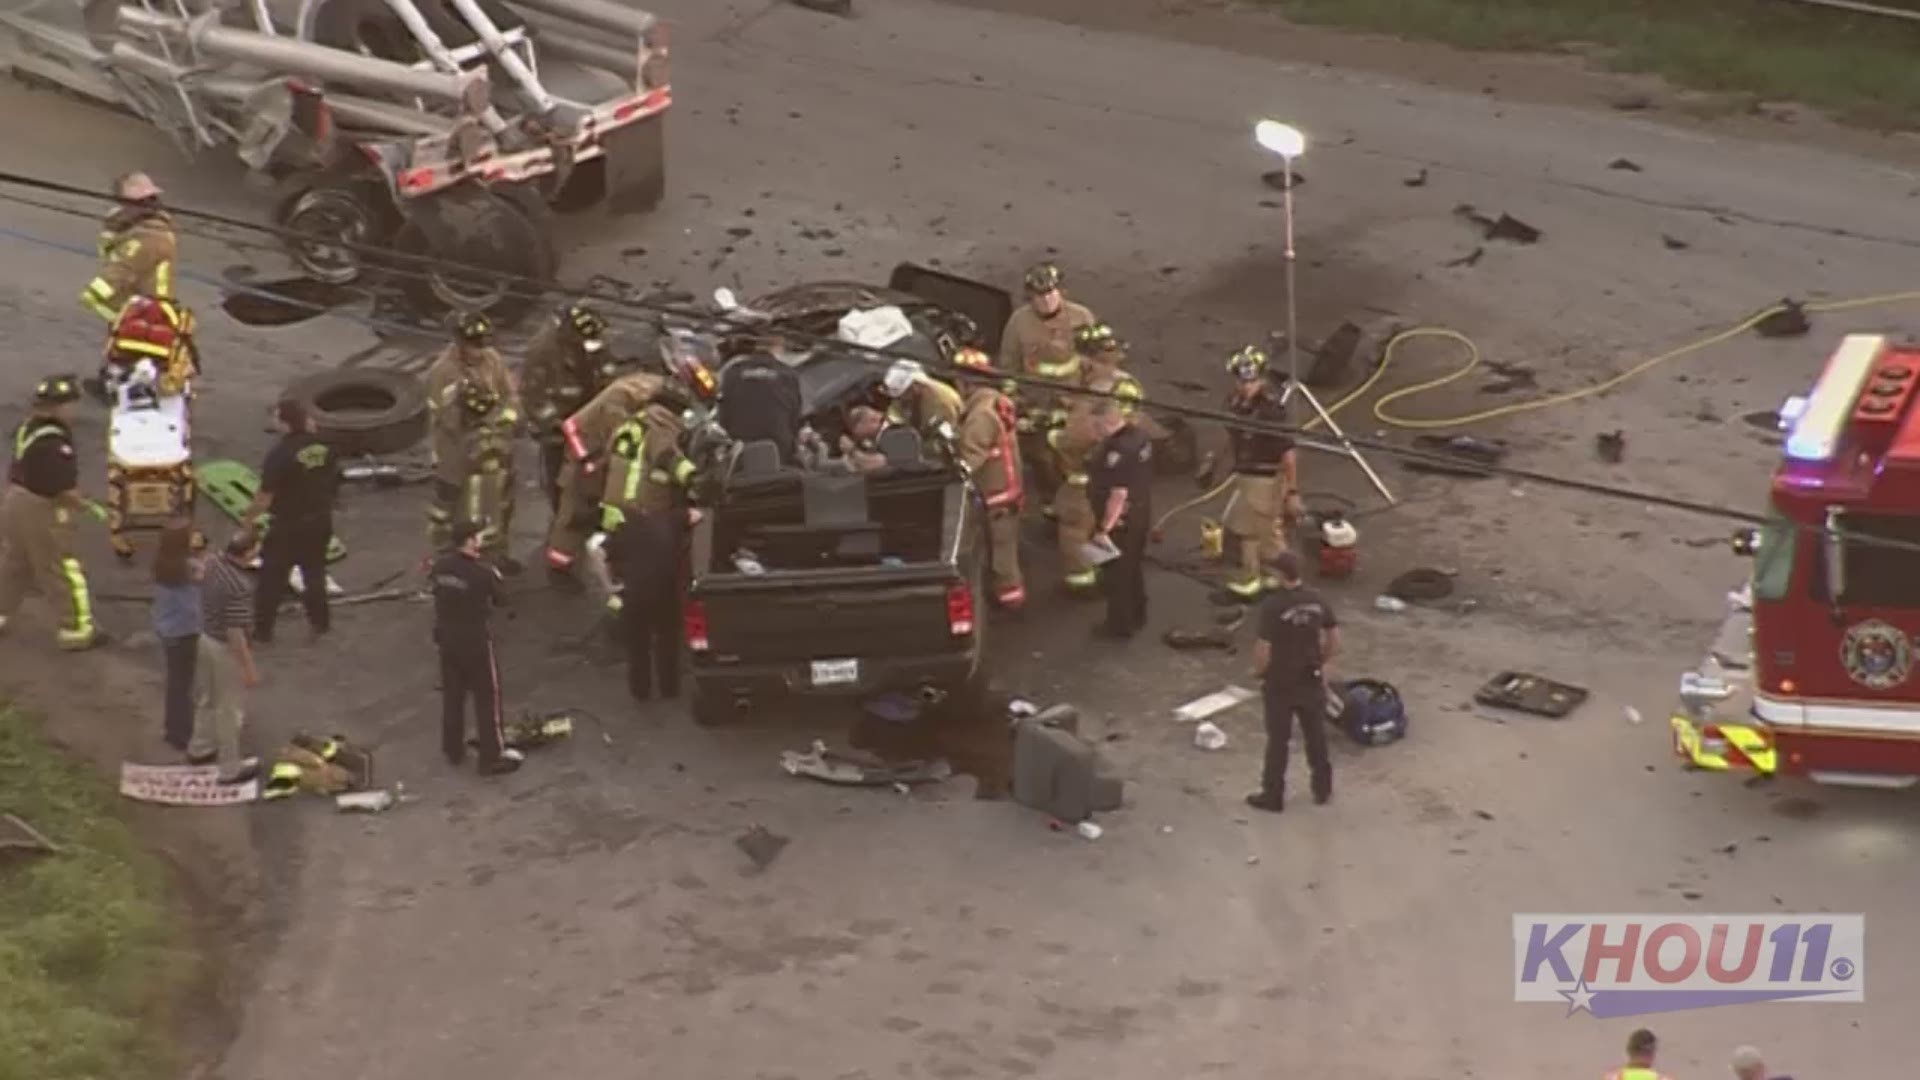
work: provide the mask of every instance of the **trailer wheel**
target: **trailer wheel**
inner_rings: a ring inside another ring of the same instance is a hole
[[[410,304],[420,313],[435,317],[450,310],[486,311],[501,323],[511,322],[541,301],[550,282],[555,260],[550,237],[541,221],[519,202],[475,188],[431,197],[398,232],[393,246],[402,256],[392,268]]]
[[[394,229],[394,215],[382,191],[365,179],[325,180],[290,198],[280,216],[280,226],[304,239],[287,239],[293,257],[304,274],[323,283],[340,286],[356,283],[367,268],[361,248],[385,243]]]
[[[340,456],[397,454],[414,446],[427,434],[428,414],[425,388],[418,378],[402,372],[371,368],[325,371],[303,378],[290,385],[283,396],[304,406],[313,421],[316,435]]]

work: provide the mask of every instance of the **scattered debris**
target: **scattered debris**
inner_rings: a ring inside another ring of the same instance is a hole
[[[1644,171],[1640,165],[1628,158],[1622,157],[1613,160],[1609,165],[1609,169],[1621,171],[1640,172]]]
[[[1091,841],[1100,839],[1103,834],[1103,829],[1097,824],[1091,821],[1081,821],[1076,828],[1076,832],[1083,838]]]
[[[1620,464],[1624,458],[1626,443],[1623,430],[1597,434],[1595,442],[1596,451],[1601,460],[1610,464]]]
[[[1465,435],[1452,436],[1420,435],[1412,440],[1418,448],[1426,452],[1428,456],[1402,459],[1404,467],[1419,472],[1473,478],[1488,477],[1487,467],[1499,465],[1508,453],[1506,445],[1500,440],[1488,441]]]
[[[1609,104],[1614,109],[1620,111],[1644,111],[1652,108],[1654,103],[1650,96],[1643,94],[1629,94],[1614,98]]]
[[[509,748],[521,750],[538,748],[571,737],[574,730],[573,716],[567,710],[540,714],[525,712],[519,718],[503,725],[504,745]]]
[[[239,784],[223,784],[219,782],[219,768],[213,765],[199,766],[184,765],[154,766],[122,763],[119,790],[122,796],[139,801],[176,806],[225,806],[254,802],[260,798],[260,784],[256,778]]]
[[[1124,800],[1124,782],[1111,774],[1096,748],[1072,732],[1043,722],[1044,715],[1017,722],[1014,729],[1013,792],[1016,801],[1063,821],[1080,822],[1095,813],[1118,809]]]
[[[771,865],[789,843],[791,839],[773,833],[761,825],[754,825],[735,840],[735,846],[749,858],[757,869],[764,870]]]
[[[382,789],[359,792],[342,793],[335,797],[336,808],[342,812],[382,813],[400,801],[393,792]]]
[[[1475,816],[1482,820],[1489,821],[1495,820],[1495,816],[1491,813],[1482,809],[1476,809],[1474,812]]]
[[[791,776],[805,776],[831,784],[865,787],[893,787],[904,792],[912,785],[941,782],[951,777],[954,771],[946,760],[887,762],[867,753],[831,751],[823,740],[815,740],[809,752],[783,751],[780,766]]]
[[[1777,309],[1756,322],[1755,329],[1763,338],[1783,338],[1804,336],[1810,329],[1810,322],[1803,303],[1790,298],[1784,298]]]
[[[1403,186],[1414,188],[1425,186],[1428,181],[1429,173],[1426,168],[1421,168],[1415,175],[1402,179]]]
[[[1167,630],[1163,635],[1163,641],[1168,647],[1183,651],[1214,650],[1229,651],[1235,648],[1231,628],[1213,627],[1205,630],[1194,630],[1178,628]]]
[[[1230,685],[1222,689],[1187,702],[1174,710],[1174,718],[1179,721],[1189,723],[1206,720],[1253,699],[1257,695],[1255,691],[1234,685]]]
[[[22,861],[35,856],[60,853],[60,848],[19,817],[9,813],[0,815],[0,866]]]
[[[330,602],[331,607],[355,606],[363,604],[397,600],[418,600],[423,601],[430,598],[430,592],[414,587],[405,587],[376,590],[365,593],[334,597]]]
[[[1509,671],[1497,674],[1475,692],[1474,701],[1482,705],[1519,711],[1554,719],[1565,718],[1589,697],[1588,689],[1556,682],[1530,673]]]
[[[1660,237],[1664,247],[1668,250],[1673,251],[1688,250],[1692,245],[1688,242],[1664,233]]]
[[[1477,246],[1466,255],[1448,261],[1442,264],[1444,268],[1470,268],[1476,265],[1483,257],[1485,253],[1484,247]]]
[[[1208,751],[1216,751],[1226,748],[1228,740],[1225,731],[1209,720],[1200,722],[1196,727],[1193,739],[1194,745],[1200,749]]]
[[[1363,335],[1362,328],[1351,322],[1343,322],[1323,340],[1313,354],[1311,363],[1304,376],[1304,382],[1311,388],[1325,389],[1345,385],[1350,381],[1352,361],[1359,348]]]
[[[1629,724],[1637,726],[1643,723],[1643,717],[1639,710],[1630,705],[1623,708],[1623,717]]]
[[[1377,610],[1390,613],[1400,613],[1406,611],[1409,606],[1406,601],[1394,596],[1384,595],[1377,596],[1373,606]]]
[[[1286,169],[1277,169],[1263,173],[1261,179],[1266,185],[1274,189],[1283,191],[1287,190],[1290,182],[1292,188],[1296,190],[1305,185],[1305,178],[1296,171],[1290,171]]]
[[[1503,214],[1487,231],[1486,236],[1487,240],[1504,241],[1530,245],[1537,242],[1544,236],[1540,230],[1510,215]]]
[[[1394,578],[1385,589],[1385,596],[1413,603],[1432,603],[1446,598],[1454,592],[1454,575],[1445,570],[1428,567],[1419,567],[1403,573]]]

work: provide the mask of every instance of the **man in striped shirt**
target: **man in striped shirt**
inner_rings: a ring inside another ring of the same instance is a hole
[[[222,553],[207,560],[201,585],[203,625],[196,666],[199,684],[198,705],[189,752],[190,761],[200,764],[218,762],[220,783],[241,784],[258,776],[257,763],[241,757],[239,739],[244,717],[244,691],[259,684],[250,642],[254,619],[253,588],[243,569],[252,557],[258,544],[252,534],[243,530],[231,537]]]

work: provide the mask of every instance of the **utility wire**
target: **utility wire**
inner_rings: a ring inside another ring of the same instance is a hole
[[[1376,440],[1351,436],[1339,443],[1312,436],[1317,419],[1302,425],[1266,423],[1226,411],[1168,402],[1153,402],[1153,412],[1216,424],[1227,430],[1286,435],[1308,448],[1344,455],[1351,448],[1482,477],[1499,477],[1596,497],[1685,512],[1750,525],[1783,525],[1769,516],[1709,502],[1504,465],[1474,461]],[[576,296],[651,316],[647,321],[713,333],[748,334],[756,327],[707,310],[587,288],[577,289],[471,264],[352,242],[315,239],[298,231],[170,204],[165,208],[173,218],[201,221],[298,244],[317,244],[354,251],[387,273],[422,278],[436,269],[510,282],[507,295],[539,301],[555,293]],[[900,348],[865,346],[825,336],[778,329],[767,333],[793,343],[823,346],[879,364],[909,359],[926,367],[924,359]],[[0,183],[102,203],[114,202],[92,190],[0,169]],[[1058,395],[1119,400],[1117,394],[1022,373],[1000,373],[1006,382]],[[1920,551],[1919,543],[1787,521],[1798,531],[1845,536],[1850,543]],[[0,201],[96,220],[84,210],[39,202],[1,191]],[[257,288],[250,291],[299,308],[325,311],[326,305],[305,303]],[[244,242],[205,230],[180,229],[184,233],[245,248]],[[1920,298],[1920,293],[1904,293],[1866,299],[1885,303]],[[968,370],[942,363],[929,369],[946,376],[965,375]],[[242,291],[247,287],[222,281],[219,287]],[[404,271],[391,266],[395,262],[423,269]],[[343,317],[374,325],[360,316],[336,312]],[[1741,324],[1744,329],[1777,307]],[[404,333],[420,334],[420,327],[405,326]],[[1363,388],[1378,380],[1383,371],[1377,370]],[[1348,394],[1335,407],[1346,405],[1357,394]],[[1834,307],[1865,306],[1858,302],[1842,302]]]

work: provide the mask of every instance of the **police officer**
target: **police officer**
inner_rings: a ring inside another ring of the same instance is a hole
[[[115,193],[119,205],[106,217],[97,243],[100,271],[80,293],[81,304],[111,325],[127,302],[138,294],[164,300],[174,298],[174,263],[178,247],[174,222],[160,204],[161,190],[145,172],[131,172],[117,179]]]
[[[1262,569],[1287,548],[1288,528],[1305,515],[1298,484],[1296,451],[1293,439],[1282,432],[1235,426],[1229,433],[1234,473],[1234,490],[1223,525],[1233,541],[1225,582],[1226,600],[1246,602],[1281,584]],[[1227,408],[1236,417],[1268,428],[1286,424],[1286,410],[1267,375],[1268,359],[1263,349],[1248,345],[1227,361],[1234,382]]]
[[[550,510],[558,510],[560,472],[567,459],[562,424],[618,374],[618,364],[611,359],[606,340],[608,325],[602,314],[584,302],[575,302],[560,309],[528,344],[521,367],[520,391],[540,448],[543,490],[548,494]]]
[[[84,510],[103,520],[105,511],[79,494],[76,452],[72,441],[71,406],[81,395],[76,381],[68,376],[44,378],[36,388],[32,411],[14,434],[5,495],[0,501],[0,620],[3,630],[28,590],[36,585],[50,602],[64,598],[67,615],[56,636],[61,650],[85,650],[107,642],[107,635],[95,626],[87,581],[73,546],[73,515]]]
[[[257,531],[263,515],[272,514],[260,551],[260,568],[255,592],[254,643],[269,644],[272,640],[277,614],[289,586],[291,570],[298,568],[302,580],[301,595],[312,635],[317,638],[331,628],[327,588],[327,553],[333,536],[332,510],[339,479],[338,461],[330,448],[316,437],[312,420],[304,406],[294,400],[281,400],[275,408],[275,422],[282,436],[264,459],[258,493],[242,518],[248,530]]]
[[[1098,522],[1093,544],[1115,550],[1118,554],[1099,567],[1099,580],[1107,602],[1106,620],[1097,630],[1103,637],[1129,639],[1146,625],[1148,605],[1144,577],[1144,557],[1151,527],[1152,448],[1150,439],[1111,399],[1098,399],[1091,408],[1095,428],[1103,437],[1089,461],[1088,497]]]
[[[1064,297],[1062,269],[1049,262],[1030,267],[1023,278],[1027,303],[1013,313],[1004,329],[996,366],[1002,371],[1065,383],[1077,381],[1080,367],[1074,345],[1077,332],[1097,322],[1090,309]],[[1062,478],[1053,467],[1053,455],[1046,451],[1047,417],[1058,407],[1058,393],[1042,388],[1023,388],[1016,395],[1023,421],[1023,458],[1033,467],[1036,490],[1044,508],[1050,508]]]
[[[674,498],[669,505],[627,515],[609,542],[623,582],[621,610],[628,657],[628,685],[635,701],[649,701],[657,687],[663,700],[675,698],[679,694],[682,591],[685,575],[687,527],[698,519],[683,499]]]
[[[505,745],[498,663],[489,624],[490,609],[504,603],[500,573],[481,558],[481,531],[474,523],[460,522],[451,527],[451,549],[439,556],[430,570],[434,608],[434,638],[439,653],[442,702],[442,749],[448,762],[458,767],[465,759],[466,702],[473,700],[480,773],[491,777],[518,770],[524,755]]]
[[[433,504],[429,511],[429,541],[436,552],[445,548],[457,503],[466,487],[472,467],[465,452],[467,437],[464,405],[461,399],[463,387],[470,378],[486,388],[503,404],[499,420],[506,425],[517,424],[520,413],[516,388],[504,359],[492,346],[493,329],[489,320],[481,313],[463,313],[454,319],[454,341],[431,364],[426,379],[431,425],[431,450],[435,475]],[[505,551],[510,535],[512,504],[507,504],[502,520],[494,523],[493,542],[501,553],[496,565],[504,574],[518,574],[521,565]],[[506,480],[510,491],[513,481],[510,467]]]
[[[798,372],[768,351],[756,350],[728,361],[720,370],[717,419],[721,427],[742,443],[765,441],[775,444],[783,464],[794,464],[803,418],[803,397]]]
[[[992,585],[995,602],[1006,611],[1019,610],[1025,603],[1025,591],[1019,563],[1019,519],[1024,492],[1015,407],[1010,398],[996,387],[998,377],[985,353],[973,348],[958,349],[952,362],[959,371],[962,387],[967,390],[958,435],[959,453],[982,497],[987,511]]]
[[[951,438],[957,433],[963,402],[958,390],[928,375],[921,364],[911,360],[899,360],[891,365],[884,376],[882,388],[892,403],[886,416],[890,425],[909,427],[925,437],[937,436]]]
[[[1297,717],[1307,752],[1314,803],[1325,804],[1332,796],[1332,773],[1327,741],[1328,666],[1337,653],[1339,641],[1337,618],[1325,600],[1302,584],[1298,555],[1282,551],[1271,564],[1281,587],[1263,602],[1259,617],[1259,637],[1254,650],[1254,672],[1262,681],[1267,744],[1260,790],[1246,797],[1249,806],[1278,814],[1283,808],[1285,776],[1292,732]]]
[[[1627,1060],[1626,1064],[1606,1074],[1606,1080],[1668,1080],[1667,1076],[1656,1069],[1657,1038],[1649,1029],[1637,1029],[1630,1034],[1626,1044]]]

